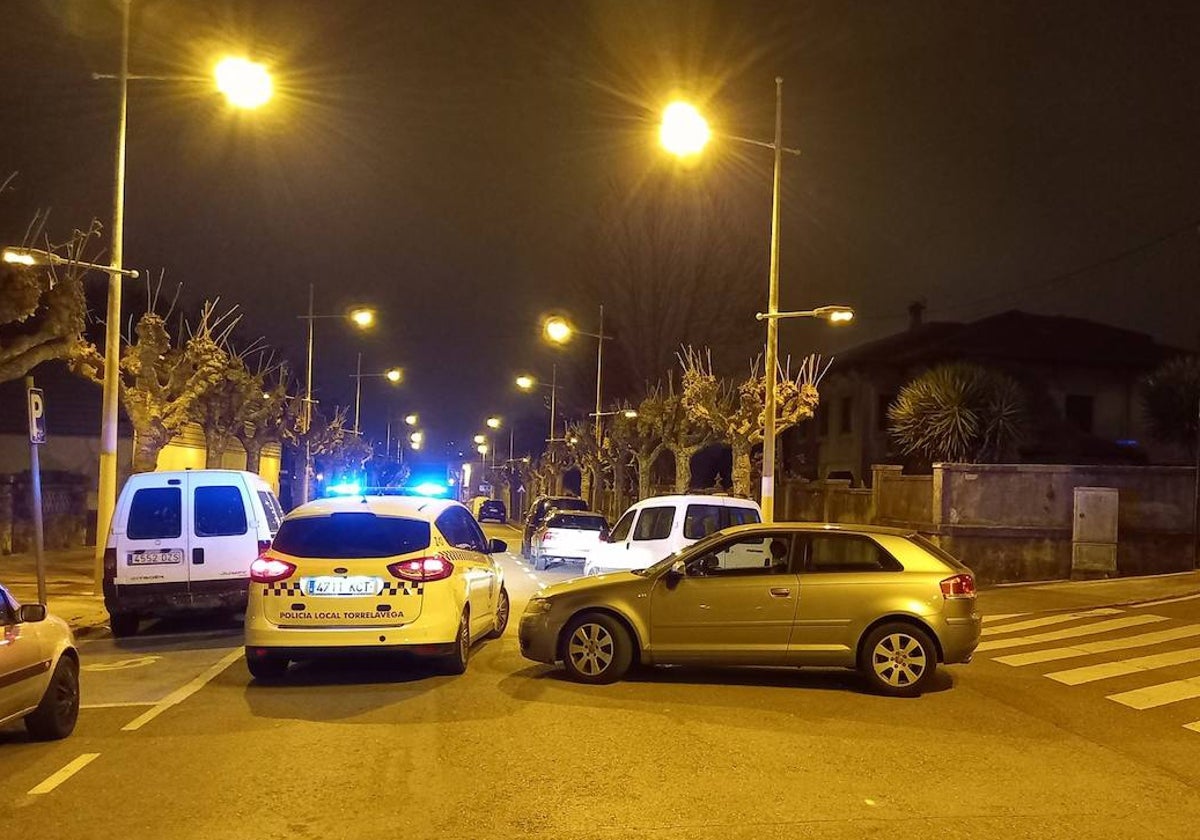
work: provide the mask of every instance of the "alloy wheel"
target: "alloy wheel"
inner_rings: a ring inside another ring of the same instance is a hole
[[[597,676],[603,673],[612,663],[614,656],[614,640],[606,628],[596,623],[584,623],[577,628],[569,639],[567,652],[577,670],[588,676]]]
[[[925,672],[928,664],[926,652],[920,641],[907,633],[897,632],[882,637],[872,652],[872,667],[879,680],[889,686],[896,688],[906,688],[917,682]]]

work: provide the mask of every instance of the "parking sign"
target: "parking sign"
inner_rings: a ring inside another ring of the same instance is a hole
[[[31,444],[41,444],[46,442],[45,410],[43,390],[36,388],[28,388],[29,435]]]

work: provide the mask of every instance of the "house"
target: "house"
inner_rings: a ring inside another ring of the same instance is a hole
[[[856,483],[870,481],[872,463],[901,463],[889,440],[887,410],[902,387],[924,371],[942,362],[963,361],[1004,370],[1024,385],[1029,400],[1031,435],[1021,448],[1022,461],[1044,463],[1121,463],[1172,462],[1178,454],[1149,440],[1138,393],[1138,382],[1165,360],[1183,351],[1157,343],[1150,335],[1077,318],[1040,315],[1013,310],[969,322],[923,322],[923,305],[910,306],[910,329],[853,348],[839,355],[821,387],[821,405],[815,418],[793,430],[785,444],[785,456],[797,472],[818,478],[850,478]]]

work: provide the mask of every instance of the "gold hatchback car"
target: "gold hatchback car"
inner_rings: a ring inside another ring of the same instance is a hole
[[[521,620],[519,638],[523,656],[543,663],[563,662],[570,677],[585,683],[607,683],[619,679],[633,663],[777,666],[832,666],[858,669],[874,690],[887,695],[915,696],[928,686],[938,665],[969,662],[981,636],[974,577],[968,568],[919,534],[895,528],[795,523],[741,526],[718,532],[643,570],[576,579],[543,589],[531,599]]]

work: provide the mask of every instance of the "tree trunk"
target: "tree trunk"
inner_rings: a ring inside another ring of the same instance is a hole
[[[626,462],[619,458],[613,462],[613,493],[607,513],[610,519],[614,521],[624,512],[626,506],[627,466]]]
[[[587,470],[590,476],[591,488],[593,495],[591,506],[592,510],[600,510],[603,502],[604,491],[603,468],[598,464]]]
[[[158,455],[170,439],[165,433],[150,430],[148,431],[135,433],[135,439],[133,463],[133,472],[137,473],[152,472],[157,468]]]
[[[591,499],[592,485],[592,474],[590,470],[581,466],[580,469],[580,498],[588,502],[590,507],[592,503]]]
[[[248,472],[259,473],[261,462],[261,455],[264,443],[252,439],[248,439],[242,442],[246,452],[246,463],[245,468]]]
[[[228,447],[231,436],[228,432],[216,430],[205,429],[206,456],[205,465],[207,469],[219,469],[223,467],[224,455]]]
[[[732,491],[734,495],[750,498],[751,494],[751,477],[752,473],[751,456],[751,448],[748,442],[734,441],[732,445]]]
[[[649,498],[651,494],[651,473],[653,464],[656,459],[658,452],[648,456],[640,454],[636,456],[638,476],[638,500]]]
[[[675,463],[675,491],[682,494],[687,492],[690,488],[692,475],[691,470],[691,458],[696,450],[691,447],[671,449]]]

